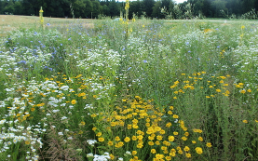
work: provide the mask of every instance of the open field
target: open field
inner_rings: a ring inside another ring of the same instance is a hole
[[[33,16],[26,16],[8,15],[0,15],[0,26],[1,34],[6,34],[6,32],[22,27],[26,28],[30,28],[34,27],[39,26],[39,17]],[[76,23],[80,22],[83,26],[88,27],[93,27],[93,22],[99,20],[84,19],[80,19],[62,18],[52,18],[44,17],[44,21],[46,25],[48,23],[56,26],[60,25],[64,25]]]
[[[0,15],[1,38],[0,53],[0,159],[8,161],[41,160],[45,161],[64,160],[88,160],[161,161],[165,160],[184,161],[245,161],[258,160],[258,103],[258,22],[242,20],[158,20],[139,19],[128,22],[109,20],[61,19],[45,18],[44,27],[40,28],[38,17],[12,16]]]

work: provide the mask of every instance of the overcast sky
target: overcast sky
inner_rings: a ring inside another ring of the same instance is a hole
[[[182,3],[188,0],[173,0],[177,3]],[[125,2],[125,0],[115,0],[118,1],[123,2],[121,1]],[[136,1],[134,0],[129,0],[132,1]]]
[[[186,0],[173,0],[177,3],[183,3],[184,1],[188,1]]]

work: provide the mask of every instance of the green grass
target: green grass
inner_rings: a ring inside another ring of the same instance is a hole
[[[157,20],[139,19],[127,25],[110,19],[100,20],[58,20],[45,18],[45,25],[43,30],[37,23],[33,23],[29,26],[19,26],[8,34],[1,37],[0,56],[0,106],[1,128],[0,157],[4,160],[89,160],[99,157],[104,157],[116,160],[173,160],[257,160],[257,131],[258,125],[257,111],[258,80],[257,69],[257,33],[258,25],[256,21],[230,20]],[[125,36],[128,27],[129,37]]]

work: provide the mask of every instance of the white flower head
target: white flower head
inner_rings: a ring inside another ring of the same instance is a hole
[[[117,159],[119,160],[117,161],[123,161],[123,158],[121,157]]]
[[[58,132],[58,135],[61,135],[59,136],[63,135],[63,132]]]
[[[87,140],[87,143],[92,146],[94,146],[94,145],[97,141],[98,140],[94,140],[90,139],[91,140]]]
[[[94,158],[93,153],[88,153],[87,156],[87,158],[93,158],[93,156]]]

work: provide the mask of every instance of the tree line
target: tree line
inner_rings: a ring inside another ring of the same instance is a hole
[[[257,18],[258,0],[188,0],[184,3],[176,4],[176,2],[172,0],[139,0],[130,2],[129,17],[131,18],[134,13],[137,17],[144,16],[150,18],[171,18],[175,19],[186,18],[200,17],[221,18],[235,18],[239,17],[250,18]],[[106,0],[102,1],[96,0],[0,0],[0,14],[29,15],[39,15],[39,10],[42,5],[44,12],[44,16],[49,17],[55,17],[96,18],[105,16],[112,17],[120,16],[120,12],[124,12],[124,8],[125,2],[121,2],[113,0]]]

